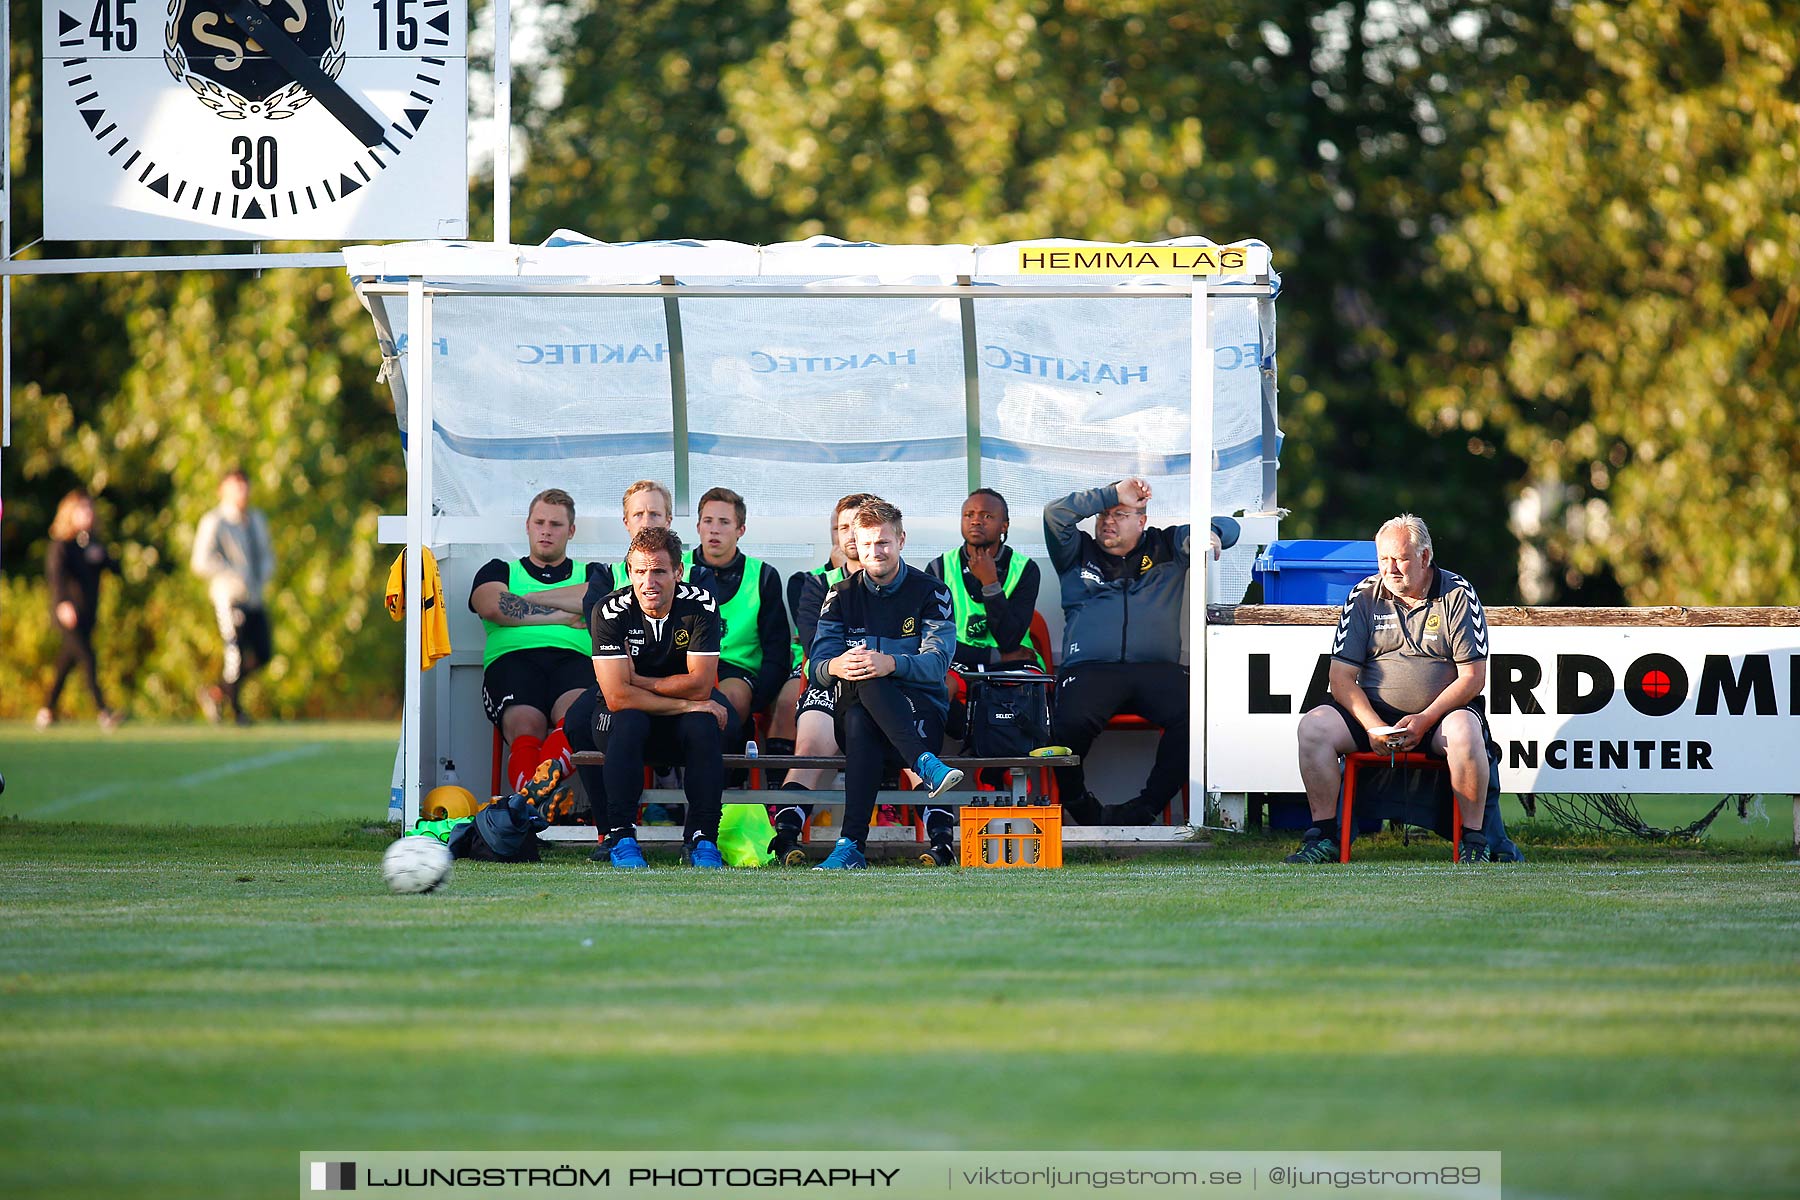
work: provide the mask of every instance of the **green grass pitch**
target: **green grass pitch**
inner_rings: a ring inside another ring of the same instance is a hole
[[[1079,863],[1059,872],[877,870],[850,877],[774,871],[702,875],[672,867],[625,878],[564,849],[538,867],[459,863],[447,892],[418,898],[387,895],[377,873],[392,730],[350,725],[212,732],[129,729],[115,737],[1,726],[0,744],[0,1188],[5,1197],[292,1196],[297,1152],[308,1149],[906,1148],[1501,1149],[1509,1196],[1788,1196],[1800,1168],[1800,878],[1783,826],[1692,849],[1528,840],[1524,868],[1450,869],[1440,843],[1376,839],[1350,868],[1289,869],[1275,863],[1288,841],[1237,838],[1194,856]]]

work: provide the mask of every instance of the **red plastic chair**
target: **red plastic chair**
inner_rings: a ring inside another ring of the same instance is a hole
[[[1140,716],[1133,714],[1121,713],[1110,719],[1104,730],[1108,732],[1120,731],[1129,732],[1161,732],[1162,727]],[[1166,824],[1174,824],[1174,810],[1172,800],[1164,807],[1163,818]],[[1185,782],[1182,789],[1183,813],[1185,819],[1189,798],[1189,788]]]
[[[1343,805],[1340,823],[1340,863],[1351,862],[1351,839],[1349,835],[1354,828],[1354,803],[1359,773],[1366,767],[1382,767],[1392,769],[1404,767],[1448,772],[1448,764],[1445,760],[1416,751],[1388,753],[1388,752],[1352,752],[1346,756],[1343,780]],[[1459,802],[1452,792],[1453,821],[1452,860],[1459,859],[1462,822]]]

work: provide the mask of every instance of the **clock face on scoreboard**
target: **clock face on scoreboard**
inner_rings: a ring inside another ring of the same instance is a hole
[[[466,0],[44,0],[45,237],[54,240],[218,240],[458,238],[467,236]]]

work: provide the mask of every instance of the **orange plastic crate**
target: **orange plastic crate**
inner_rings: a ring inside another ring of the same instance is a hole
[[[960,811],[961,865],[965,867],[1034,868],[1060,868],[1062,864],[1062,831],[1061,808],[1055,805],[1025,806],[963,807]]]

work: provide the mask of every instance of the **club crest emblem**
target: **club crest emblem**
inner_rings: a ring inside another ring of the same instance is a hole
[[[910,636],[915,632],[916,626],[916,619],[910,616],[904,619],[901,628],[901,632],[903,636]]]
[[[191,90],[199,101],[222,118],[239,121],[257,115],[274,121],[290,117],[313,100],[313,96],[227,15],[234,0],[169,0],[163,61],[173,77]],[[343,0],[253,0],[304,55],[316,62],[327,77],[338,78],[345,64]]]
[[[682,629],[677,631],[674,637],[673,642],[676,647],[684,647],[688,645],[690,640],[689,630]]]

